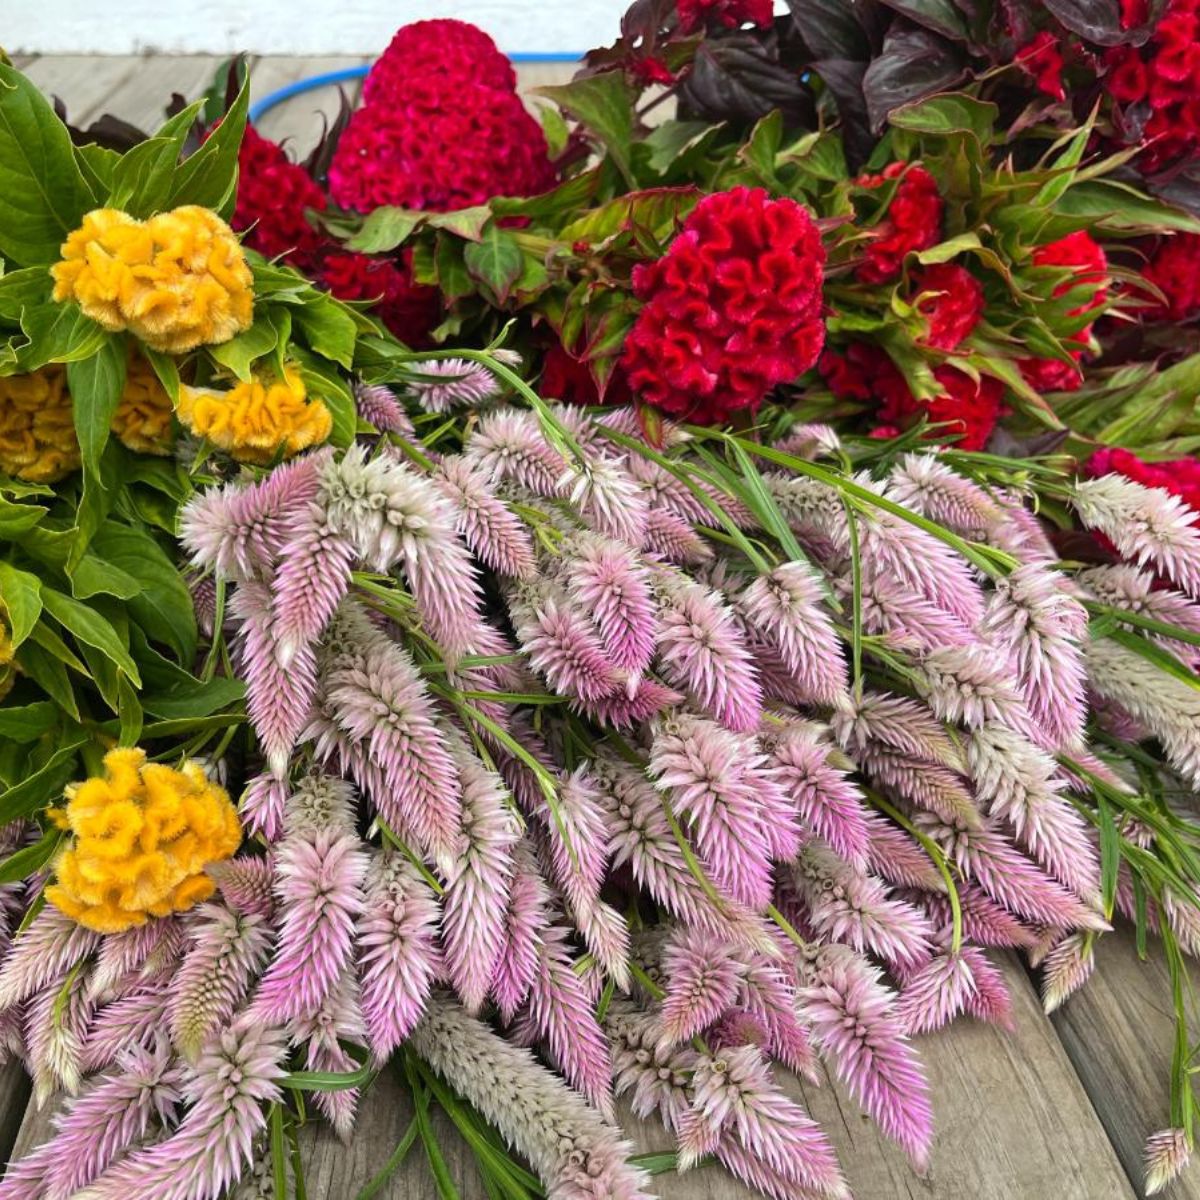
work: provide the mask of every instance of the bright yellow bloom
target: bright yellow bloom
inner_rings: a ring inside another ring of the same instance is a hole
[[[112,433],[133,452],[157,455],[168,455],[172,452],[174,439],[172,427],[173,405],[154,370],[142,355],[135,353],[130,356],[123,393],[112,422]]]
[[[31,374],[0,377],[0,470],[11,476],[35,483],[53,483],[80,467],[81,459],[73,422],[71,399],[67,390],[65,369],[60,365],[52,365]]]
[[[210,210],[197,206],[186,206],[140,221],[117,209],[98,209],[86,215],[80,228],[71,233],[61,247],[62,260],[51,268],[55,283],[54,298],[59,301],[76,300],[85,314],[110,331],[129,330],[149,346],[170,353],[183,353],[201,345],[224,343],[251,324],[253,305],[252,277],[240,245],[229,226]]]
[[[178,410],[180,420],[195,433],[242,462],[268,463],[281,451],[286,457],[327,440],[332,428],[332,415],[320,399],[307,400],[303,379],[294,368],[287,367],[284,380],[264,380],[257,377],[248,383],[239,383],[229,391],[182,386]]]
[[[114,749],[104,757],[105,774],[66,789],[67,807],[51,812],[55,822],[75,836],[53,864],[57,880],[45,890],[47,900],[82,925],[101,933],[119,932],[158,917],[185,910],[211,895],[215,884],[204,872],[205,865],[230,857],[240,845],[241,833],[236,812],[225,790],[207,779],[200,764],[188,761],[180,770],[149,762],[141,749]]]

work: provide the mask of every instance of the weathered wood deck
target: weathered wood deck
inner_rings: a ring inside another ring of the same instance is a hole
[[[968,1020],[919,1043],[932,1083],[938,1132],[931,1169],[919,1179],[836,1085],[796,1087],[837,1146],[857,1200],[1130,1200],[1141,1195],[1141,1147],[1147,1134],[1168,1124],[1167,1082],[1173,1033],[1166,973],[1160,962],[1138,964],[1130,935],[1121,934],[1102,941],[1097,978],[1054,1019],[1045,1018],[1031,982],[1015,957],[1004,962],[1018,1022],[1013,1035]],[[63,100],[74,124],[85,125],[106,111],[152,129],[173,90],[192,99],[207,85],[219,61],[212,58],[109,59],[57,57],[19,60],[35,83]],[[384,1166],[412,1115],[400,1080],[384,1075],[363,1103],[353,1147],[345,1148],[324,1131],[305,1130],[304,1150],[308,1195],[314,1200],[350,1200]],[[18,1068],[0,1069],[0,1162],[23,1153],[48,1135],[50,1115],[29,1105],[29,1084]],[[317,112],[337,112],[336,88],[300,96],[265,116],[258,126],[270,138],[290,138],[297,153],[307,153],[321,127]],[[251,87],[261,97],[287,82],[363,61],[344,58],[252,58]],[[663,1200],[742,1200],[750,1194],[717,1168],[656,1180]],[[379,1200],[414,1200],[437,1194],[418,1144],[380,1193]],[[469,1152],[445,1125],[446,1156],[464,1200],[483,1200]],[[523,86],[559,81],[570,69],[540,65],[519,70]],[[1165,1193],[1170,1200],[1200,1200],[1200,1168]],[[665,1149],[661,1130],[634,1130],[639,1149]]]

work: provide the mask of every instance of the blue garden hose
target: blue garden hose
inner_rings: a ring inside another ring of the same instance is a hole
[[[358,66],[320,74],[292,82],[274,91],[252,105],[249,111],[249,119],[253,122],[259,120],[265,113],[279,104],[303,93],[324,87],[352,81],[366,76],[370,68],[366,66]],[[578,53],[544,52],[530,52],[510,55],[510,61],[516,64],[557,63],[577,63],[584,57]]]

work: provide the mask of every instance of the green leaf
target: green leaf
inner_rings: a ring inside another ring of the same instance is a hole
[[[67,373],[75,426],[85,470],[94,475],[98,470],[100,460],[108,441],[114,415],[119,405],[125,384],[128,354],[124,337],[110,336],[105,338],[98,352],[90,358],[68,364]]]
[[[80,712],[66,668],[61,660],[43,647],[29,641],[16,652],[16,660],[25,674],[29,676],[60,708],[76,721],[80,720]]]
[[[678,225],[691,212],[703,194],[694,186],[646,189],[626,194],[589,211],[563,229],[559,236],[567,243],[579,241],[598,243],[620,232],[636,232],[644,234],[657,241],[663,241],[673,235]]]
[[[41,585],[37,576],[14,567],[6,562],[0,562],[0,596],[6,611],[11,632],[12,645],[15,650],[28,638],[39,618],[42,610]]]
[[[485,231],[480,242],[468,244],[464,249],[463,260],[469,275],[487,290],[499,305],[503,305],[507,300],[513,287],[520,278],[523,270],[524,257],[519,243],[513,234],[492,223]]]
[[[86,553],[68,572],[71,585],[71,595],[78,600],[85,600],[96,595],[107,595],[126,600],[130,599],[141,592],[141,584],[114,564],[92,553]]]
[[[141,630],[135,625],[131,631],[131,649],[143,675],[142,703],[147,713],[165,720],[185,720],[206,717],[239,703],[245,696],[245,686],[240,680],[217,676],[205,682],[159,654],[148,642]]]
[[[312,298],[294,310],[293,319],[303,333],[308,345],[315,353],[348,369],[352,367],[358,327],[349,310],[334,298],[314,292]]]
[[[18,851],[0,863],[0,884],[9,884],[21,882],[42,870],[54,857],[64,837],[63,831],[55,828],[45,833],[39,841]]]
[[[118,681],[118,710],[120,721],[119,745],[123,747],[135,747],[139,742],[144,724],[143,708],[137,691],[123,674]]]
[[[293,351],[310,399],[320,399],[330,411],[333,424],[330,440],[333,445],[343,447],[351,445],[357,432],[357,411],[352,392],[344,379],[328,362],[294,346]]]
[[[211,357],[233,372],[240,381],[249,382],[252,376],[250,364],[275,350],[278,343],[278,334],[270,312],[265,306],[260,306],[250,327],[226,342],[219,345],[209,347],[208,352]],[[176,368],[175,387],[178,391],[178,373]]]
[[[37,701],[29,704],[18,706],[0,706],[0,738],[5,738],[20,743],[33,742],[55,726],[58,721],[58,710],[55,705],[48,701]]]
[[[92,550],[106,561],[112,563],[140,585],[140,592],[127,601],[129,614],[150,639],[170,647],[181,663],[191,662],[195,655],[198,636],[191,594],[182,576],[169,557],[145,530],[110,521],[103,524],[91,542]]]
[[[626,82],[623,71],[609,71],[560,85],[535,88],[535,94],[545,96],[582,123],[605,147],[621,174],[630,185],[634,184],[630,158],[634,124],[633,92]]]
[[[106,195],[111,189],[113,174],[121,156],[117,151],[94,143],[74,147],[76,159],[91,191],[98,196]]]
[[[1200,234],[1200,219],[1184,210],[1154,199],[1128,185],[1110,180],[1084,182],[1069,189],[1059,200],[1053,211],[1066,216],[1081,219],[1080,229],[1084,227],[1082,219],[1087,218],[1089,228],[1102,228],[1149,234],[1169,229]]]
[[[424,221],[430,227],[443,230],[466,240],[475,241],[479,240],[492,216],[492,211],[489,205],[478,205],[443,213],[427,213]]]
[[[269,1117],[270,1147],[272,1170],[272,1178],[275,1200],[288,1200],[287,1189],[287,1170],[283,1106],[279,1101],[271,1105]]]
[[[1159,668],[1166,674],[1200,691],[1200,677],[1163,646],[1125,629],[1114,628],[1106,631],[1105,636]]]
[[[52,280],[44,266],[35,266],[0,274],[0,318],[19,322],[25,309],[49,303]]]
[[[76,304],[51,302],[25,309],[21,321],[22,329],[30,343],[18,351],[19,369],[29,372],[53,362],[73,362],[90,358],[98,352],[109,336],[96,322],[85,316]]]
[[[16,503],[0,497],[0,538],[15,540],[30,532],[39,524],[48,511],[44,506],[39,505]]]
[[[923,265],[939,264],[951,261],[963,252],[980,249],[981,245],[978,235],[972,232],[962,234],[934,246],[917,254],[917,261]]]
[[[723,126],[701,121],[668,120],[655,128],[642,141],[651,151],[648,161],[649,168],[658,174],[665,174],[682,155],[713,136]]]
[[[962,93],[932,96],[928,99],[894,110],[890,115],[890,122],[895,127],[926,135],[949,136],[957,134],[969,134],[982,146],[990,144],[999,110],[995,104],[979,100]]]
[[[173,405],[178,405],[180,390],[180,379],[178,365],[175,359],[169,355],[151,349],[144,344],[140,346],[140,351],[153,368],[160,382],[170,398]]]
[[[44,588],[42,595],[45,611],[82,643],[96,648],[126,674],[137,686],[141,684],[140,673],[136,664],[111,623],[93,608],[51,588]]]
[[[249,85],[248,80],[241,88],[235,101],[214,133],[176,169],[164,208],[190,204],[211,208],[226,216],[231,212],[236,192],[238,153],[244,132],[249,102]]]
[[[0,255],[22,266],[51,264],[59,259],[61,242],[80,225],[84,214],[97,207],[98,200],[81,171],[65,126],[33,83],[8,64],[0,63]]]
[[[374,254],[389,252],[401,246],[424,221],[426,214],[419,212],[385,205],[368,214],[359,230],[346,241],[347,248],[363,253]]]
[[[194,121],[201,105],[197,102],[185,109],[154,136],[126,151],[113,170],[108,206],[121,209],[141,220],[167,208],[175,171],[187,131]]]
[[[88,740],[85,734],[77,734],[57,750],[42,768],[0,794],[0,824],[31,816],[62,794],[63,789],[77,773],[77,754],[79,747]]]

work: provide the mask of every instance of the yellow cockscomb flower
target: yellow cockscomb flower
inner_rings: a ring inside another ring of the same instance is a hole
[[[297,371],[288,366],[283,380],[266,380],[257,377],[248,383],[238,383],[230,391],[182,386],[178,410],[179,419],[195,433],[242,462],[268,463],[281,451],[287,457],[326,440],[332,431],[332,415],[320,399],[307,399],[304,382]]]
[[[211,210],[197,206],[184,206],[140,221],[117,209],[93,210],[61,246],[62,260],[51,268],[55,283],[54,298],[59,301],[75,300],[88,316],[110,331],[129,330],[150,347],[169,353],[183,353],[198,346],[224,343],[251,324],[253,312],[252,276],[239,243],[229,226]]]
[[[101,933],[114,933],[193,906],[213,893],[214,883],[204,872],[205,865],[230,857],[240,845],[241,833],[236,811],[224,789],[208,780],[199,764],[187,761],[180,770],[149,762],[141,749],[114,749],[104,757],[104,775],[67,788],[65,808],[52,813],[59,826],[74,834],[70,844],[54,861],[55,882],[45,890],[47,901],[84,926]]]
[[[124,390],[112,422],[112,433],[133,452],[163,456],[172,453],[174,440],[172,427],[173,405],[153,368],[141,355],[136,353],[130,356]]]
[[[65,369],[60,365],[52,365],[30,374],[0,377],[0,470],[11,476],[35,483],[53,483],[80,467],[81,459],[73,422],[71,399],[67,389]]]

